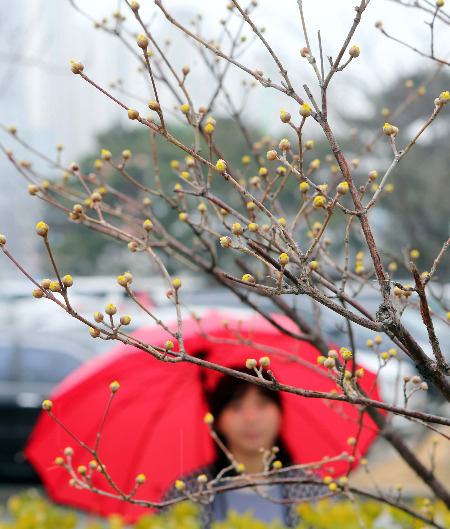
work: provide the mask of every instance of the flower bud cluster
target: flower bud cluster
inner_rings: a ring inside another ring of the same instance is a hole
[[[285,151],[287,151],[291,149],[291,145],[289,141],[285,138],[280,141],[279,146],[280,150]],[[267,154],[268,159],[272,159],[270,158],[269,157],[269,153],[276,152],[274,151],[269,151]],[[276,158],[271,158],[274,159]]]
[[[450,98],[450,94],[449,91],[445,91],[440,94],[439,97],[434,100],[435,106],[438,107],[442,107],[446,104],[447,104]]]
[[[231,245],[232,247],[232,239],[228,236],[221,236],[219,240],[222,247],[225,248],[229,248]]]
[[[232,226],[231,230],[234,235],[242,235],[244,230],[243,230],[242,226],[238,223],[234,223]]]
[[[383,127],[383,132],[388,136],[390,136],[395,137],[398,133],[398,129],[396,126],[390,125],[390,124],[386,122]]]

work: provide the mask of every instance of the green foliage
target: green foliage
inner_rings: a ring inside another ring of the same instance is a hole
[[[77,523],[77,515],[72,511],[64,510],[59,508],[42,498],[36,490],[33,489],[19,495],[11,496],[8,501],[7,508],[7,512],[1,513],[0,522],[0,529],[71,529],[76,527]],[[6,521],[8,517],[12,521]]]
[[[132,526],[126,526],[119,515],[112,515],[106,520],[88,521],[84,526],[74,511],[61,508],[42,498],[36,490],[32,489],[19,495],[11,496],[7,505],[7,511],[0,513],[0,529],[70,529],[74,528],[93,529],[162,529],[202,529],[197,516],[198,506],[186,501],[176,504],[170,509],[160,514],[144,516]],[[296,529],[361,529],[353,505],[348,501],[336,501],[325,499],[314,503],[301,503],[297,508],[302,521]],[[371,500],[356,501],[356,507],[359,515],[367,528],[387,529],[394,526],[398,529],[421,529],[425,527],[424,522],[413,518],[407,513]],[[283,529],[283,526],[276,522],[268,524],[254,518],[251,512],[240,515],[231,510],[226,521],[213,523],[211,529]],[[450,513],[441,502],[431,503],[427,500],[414,500],[414,509],[426,516],[431,516],[443,526],[450,526]]]
[[[254,519],[253,515],[250,511],[242,515],[237,514],[235,511],[230,511],[226,520],[222,522],[216,522],[212,524],[212,529],[283,529],[284,526],[279,523],[275,522],[269,524],[264,522],[260,520]]]
[[[327,529],[331,527],[334,529],[355,529],[360,527],[353,507],[350,501],[332,501],[328,499],[324,499],[314,504],[306,503],[300,504],[298,510],[300,517],[302,521],[298,529]],[[375,522],[383,510],[383,506],[379,502],[371,501],[357,502],[358,513],[367,528],[369,529],[373,527]]]
[[[142,518],[134,525],[133,529],[201,529],[201,527],[197,516],[198,508],[193,504],[189,502],[182,502],[177,504],[176,504],[169,510],[163,513],[151,516],[146,516]]]
[[[97,173],[104,184],[112,186],[120,192],[134,199],[150,198],[152,202],[151,208],[143,207],[141,211],[136,211],[136,216],[143,219],[156,216],[168,232],[178,236],[183,229],[183,240],[188,246],[192,235],[191,231],[179,221],[177,212],[171,209],[164,200],[150,196],[133,185],[121,174],[104,162],[100,171],[95,171],[95,161],[101,159],[101,149],[108,149],[112,154],[112,160],[119,165],[122,161],[121,152],[127,149],[133,154],[126,165],[126,170],[136,181],[145,186],[154,187],[156,167],[151,140],[151,133],[147,130],[138,129],[128,130],[116,125],[98,136],[98,144],[92,152],[79,162],[83,174]],[[130,253],[125,244],[104,235],[85,226],[71,223],[66,216],[59,211],[49,209],[46,213],[46,218],[51,224],[54,238],[52,248],[61,269],[77,275],[92,275],[93,270],[101,270],[103,274],[111,273],[115,274],[122,268],[127,269]],[[242,167],[241,157],[250,153],[250,147],[246,145],[234,120],[218,118],[214,140],[223,150],[231,167]],[[157,167],[163,191],[170,196],[174,187],[180,180],[170,166],[171,160],[176,160],[183,164],[185,156],[182,151],[156,134]],[[170,133],[185,145],[190,146],[194,140],[190,127],[172,123],[168,125]],[[221,179],[217,179],[213,187],[220,190],[220,197],[227,203],[233,190]],[[175,273],[179,264],[173,259],[169,261],[162,251],[160,256],[171,273]],[[237,172],[239,176],[250,177],[259,172],[254,161],[248,168],[247,175]],[[71,175],[64,185],[82,191],[82,187]],[[104,197],[105,203],[112,204],[118,202],[107,193]],[[202,154],[208,158],[208,145],[202,141]],[[257,131],[250,131],[254,140],[262,135]],[[66,207],[71,208],[75,205],[67,200]],[[73,258],[75,248],[77,259]],[[218,156],[213,155],[214,163]]]

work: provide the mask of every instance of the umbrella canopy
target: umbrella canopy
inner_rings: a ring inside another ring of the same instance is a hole
[[[73,435],[90,447],[94,447],[110,394],[109,384],[117,379],[121,388],[115,396],[103,427],[98,449],[100,459],[119,488],[126,493],[133,491],[137,474],[144,473],[148,478],[133,498],[159,501],[175,479],[213,461],[215,453],[213,443],[203,418],[207,411],[204,390],[214,386],[221,374],[187,363],[167,363],[159,361],[139,349],[121,344],[110,352],[82,366],[60,384],[50,397],[54,404],[53,413]],[[249,317],[239,321],[228,318],[228,325],[223,324],[224,314],[213,312],[202,318],[202,332],[194,319],[183,322],[183,335],[187,352],[223,366],[244,366],[247,358],[258,358],[267,354],[254,346],[258,344],[298,357],[302,363],[289,360],[286,355],[270,353],[271,368],[280,383],[318,391],[330,391],[337,386],[327,375],[326,369],[317,366],[318,351],[311,345],[284,335],[260,316]],[[319,462],[325,455],[333,457],[348,449],[347,438],[357,435],[360,427],[358,411],[346,403],[331,405],[323,400],[282,393],[283,421],[281,436],[296,463]],[[68,471],[54,464],[55,457],[63,455],[65,446],[74,447],[73,466],[86,465],[92,457],[46,414],[42,413],[27,446],[26,455],[41,477],[49,495],[54,501],[89,510],[100,515],[119,513],[131,522],[148,513],[146,509],[115,499],[70,487]],[[362,457],[376,436],[376,427],[365,413],[358,443],[358,455]],[[150,326],[135,333],[136,338],[155,345],[162,345],[170,336],[161,327]],[[109,492],[116,493],[100,473],[95,472],[93,484]],[[366,372],[361,385],[367,389],[372,388],[376,377]],[[333,462],[334,474],[347,472],[348,462]],[[276,319],[286,327],[296,331],[290,319],[277,315]],[[238,344],[236,328],[240,337],[252,341],[253,345]],[[375,390],[372,398],[379,398]]]

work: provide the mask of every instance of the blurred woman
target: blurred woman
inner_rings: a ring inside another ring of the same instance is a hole
[[[206,395],[210,410],[214,418],[214,428],[220,439],[237,463],[243,465],[245,474],[258,474],[264,472],[263,451],[271,451],[275,446],[276,466],[287,467],[293,463],[288,451],[279,435],[283,418],[282,402],[279,393],[231,376],[224,376],[220,380],[214,390]],[[267,500],[250,487],[216,493],[212,502],[201,505],[200,519],[204,528],[208,529],[212,521],[226,519],[229,511],[233,510],[242,514],[252,509],[254,517],[269,523],[277,519],[289,527],[293,527],[299,522],[294,503],[282,501],[323,496],[324,490],[323,486],[307,483],[294,483],[258,487],[275,502]],[[226,453],[216,445],[216,457],[213,464],[201,468],[182,478],[188,492],[195,494],[199,489],[198,475],[204,475],[208,482],[226,469],[222,477],[236,476],[237,472]],[[278,477],[315,480],[300,470],[279,470]],[[166,496],[165,500],[186,496],[173,487]],[[227,481],[221,481],[218,485],[225,485]]]

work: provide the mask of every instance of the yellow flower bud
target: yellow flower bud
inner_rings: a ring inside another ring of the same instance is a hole
[[[160,110],[160,106],[159,102],[152,100],[154,101],[150,101],[148,105],[150,109],[154,111],[158,111]]]
[[[331,369],[335,367],[335,361],[333,358],[329,357],[327,358],[326,358],[323,364],[323,365],[329,369]]]
[[[280,113],[280,118],[283,123],[288,123],[291,119],[291,115],[290,113],[283,110],[281,110]]]
[[[284,266],[288,264],[289,262],[289,258],[288,254],[284,253],[283,253],[279,255],[278,261],[279,263]]]
[[[82,63],[78,61],[70,60],[71,64],[71,69],[74,74],[82,74],[80,73],[84,70],[84,66]]]
[[[128,315],[124,315],[120,317],[120,321],[121,325],[125,325],[125,326],[130,324],[131,322],[131,317]]]
[[[321,355],[317,357],[317,360],[318,364],[323,365],[325,360],[326,360],[326,357],[322,355]]]
[[[221,159],[219,159],[216,164],[216,169],[219,174],[224,174],[226,171],[227,166],[225,161]]]
[[[112,156],[112,153],[109,151],[105,149],[102,149],[101,153],[101,157],[106,161],[110,160]]]
[[[53,404],[50,400],[44,400],[42,404],[42,409],[48,412],[52,410]]]
[[[232,244],[232,239],[228,236],[223,236],[221,237],[220,238],[220,243],[223,248],[227,248],[231,246]]]
[[[73,286],[73,280],[71,276],[69,275],[65,275],[61,280],[64,286],[68,288],[69,287]]]
[[[134,109],[129,109],[127,112],[130,120],[134,120],[138,119],[139,115],[139,114],[138,110]]]
[[[307,117],[311,115],[311,109],[307,103],[305,102],[301,107],[299,111],[299,112],[302,117]]]
[[[240,474],[244,473],[245,471],[245,465],[241,463],[238,463],[236,467],[236,471]]]
[[[389,124],[390,123],[385,123],[383,127],[383,131],[386,135],[395,137],[396,136],[398,132],[398,128],[394,126]]]
[[[299,184],[299,188],[302,193],[307,193],[309,190],[309,184],[306,182],[302,182]]]
[[[46,237],[48,233],[49,229],[49,226],[45,223],[42,221],[41,221],[37,223],[36,228],[36,233],[41,236],[44,237]]]
[[[285,138],[280,141],[279,146],[280,150],[286,151],[291,149],[291,145],[289,141]],[[274,151],[270,151],[268,152],[272,152]],[[270,159],[272,158],[267,157]]]
[[[147,37],[143,35],[139,35],[137,38],[137,44],[140,48],[145,49],[148,47],[149,43],[148,39]]]
[[[316,196],[313,203],[315,208],[321,208],[325,207],[326,203],[325,198],[322,196]]]
[[[185,490],[186,486],[184,482],[181,480],[176,480],[175,482],[175,486],[176,490],[182,491]]]
[[[205,414],[204,418],[204,422],[209,425],[213,424],[214,420],[214,416],[209,412]]]
[[[115,393],[120,389],[120,385],[118,381],[115,381],[111,383],[109,387],[112,393]]]
[[[352,58],[355,58],[359,56],[360,54],[360,50],[358,46],[353,46],[349,49],[349,53]]]
[[[238,223],[234,223],[231,230],[234,235],[240,235],[243,233],[243,229],[241,225]]]
[[[117,308],[115,307],[113,303],[111,303],[105,308],[105,311],[108,315],[112,316],[113,315],[117,312]]]
[[[92,327],[90,329],[90,335],[94,338],[98,338],[100,335],[100,331]]]
[[[340,351],[342,358],[346,361],[348,361],[352,359],[352,355],[351,351],[343,347],[343,348],[340,349]]]
[[[348,191],[348,187],[349,187],[347,182],[341,182],[337,187],[337,193],[341,195],[345,195]]]
[[[256,359],[247,359],[246,362],[246,368],[250,370],[256,368],[257,364],[257,363]]]
[[[150,219],[146,219],[143,223],[143,225],[142,225],[145,230],[149,232],[150,231],[153,229],[153,224]]]
[[[209,136],[213,136],[212,135],[215,131],[215,127],[210,123],[206,124],[206,125],[204,129],[205,133]]]
[[[318,159],[314,159],[310,164],[309,166],[312,171],[315,171],[319,168],[320,164],[320,160]]]

